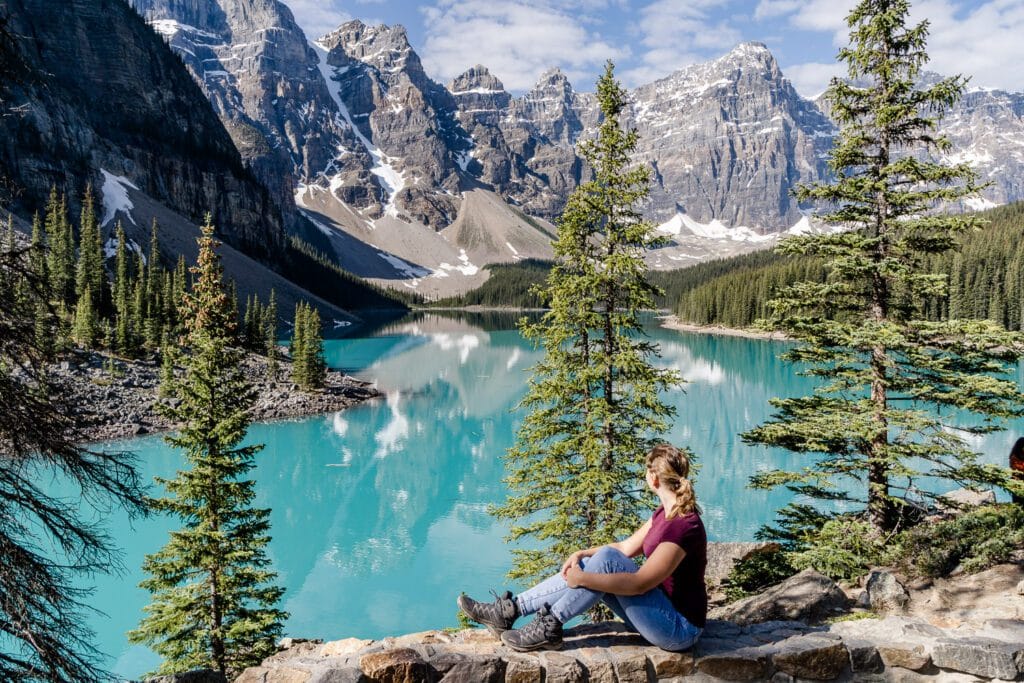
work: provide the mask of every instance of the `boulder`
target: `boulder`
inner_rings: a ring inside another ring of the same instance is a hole
[[[1024,670],[1024,642],[1018,641],[1012,644],[1004,641],[987,638],[976,637],[974,638],[940,639],[932,651],[932,661],[938,667],[967,673],[989,678],[997,678],[1007,680],[1015,680]]]
[[[985,490],[981,491],[963,488],[943,494],[937,501],[937,505],[941,511],[952,511],[965,508],[976,507],[993,504],[997,501],[994,490]]]
[[[764,649],[754,647],[718,651],[699,655],[696,662],[696,668],[699,672],[709,676],[730,681],[746,681],[763,680],[767,678],[768,670],[768,654]]]
[[[919,671],[931,666],[931,652],[939,638],[946,636],[946,632],[932,625],[902,616],[890,616],[883,619],[869,619],[836,623],[830,628],[830,632],[843,638],[844,642],[863,641],[874,646],[883,664],[888,667],[898,667],[914,671]]]
[[[851,671],[855,673],[873,674],[882,672],[885,667],[875,645],[868,641],[856,638],[847,638],[843,641],[849,654]]]
[[[145,679],[145,683],[226,683],[225,677],[218,672],[208,669],[202,669],[181,673],[161,676]]]
[[[849,662],[848,652],[841,641],[813,635],[788,638],[776,644],[777,651],[773,653],[772,660],[775,668],[796,678],[818,680],[831,680],[838,677],[847,667]]]
[[[865,589],[866,601],[867,606],[876,611],[883,612],[902,611],[911,598],[907,589],[899,579],[887,570],[875,569],[870,572],[868,576]]]
[[[736,561],[745,560],[759,552],[778,550],[780,546],[776,543],[754,542],[712,542],[707,544],[707,564],[705,574],[705,581],[710,586],[717,586],[729,575]]]
[[[288,667],[275,667],[271,668],[253,667],[246,670],[236,679],[234,683],[311,683],[312,676],[310,672]]]
[[[352,667],[346,667],[344,668],[333,668],[324,670],[313,675],[308,683],[368,683],[369,679],[358,668]]]
[[[415,650],[407,648],[400,648],[363,655],[359,660],[359,666],[366,676],[377,683],[422,683],[430,678],[430,667]]]
[[[755,623],[776,620],[796,620],[817,622],[845,610],[848,598],[834,581],[812,569],[807,569],[758,595],[751,596],[728,605],[714,609],[710,614],[713,618],[727,620],[743,626]]]
[[[583,683],[586,679],[583,667],[576,658],[557,652],[543,652],[538,656],[544,669],[544,683]]]
[[[498,656],[467,655],[447,652],[435,657],[431,657],[428,663],[437,671],[439,680],[443,683],[503,683],[505,679],[505,662]]]
[[[543,679],[543,670],[540,663],[535,657],[519,655],[511,655],[506,657],[505,683],[540,683]]]

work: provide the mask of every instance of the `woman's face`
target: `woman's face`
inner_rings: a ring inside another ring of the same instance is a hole
[[[645,478],[648,485],[652,491],[657,491],[657,487],[658,481],[657,476],[652,469],[648,468],[646,471]]]

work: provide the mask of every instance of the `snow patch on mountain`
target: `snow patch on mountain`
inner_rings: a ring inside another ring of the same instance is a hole
[[[689,234],[708,239],[757,243],[773,241],[774,236],[770,234],[763,235],[745,226],[740,226],[731,228],[726,226],[718,220],[714,219],[708,223],[701,223],[682,213],[678,213],[669,220],[656,227],[659,232],[675,236]]]
[[[459,258],[461,265],[452,265],[448,263],[441,263],[438,270],[434,272],[437,277],[446,277],[449,272],[458,272],[464,275],[469,276],[476,275],[479,271],[479,267],[471,263],[465,249],[461,249]]]
[[[964,201],[965,205],[970,209],[976,211],[981,211],[997,207],[1000,204],[983,197],[971,197]]]
[[[344,73],[347,69],[336,69],[327,63],[329,50],[316,41],[310,43],[319,58],[318,66],[326,82],[331,96],[338,107],[342,117],[373,159],[374,164],[370,170],[378,179],[388,196],[385,206],[385,215],[397,217],[396,195],[406,186],[404,175],[391,164],[397,160],[385,154],[370,141],[354,123],[351,115],[340,94],[340,82],[337,77]]]
[[[131,212],[134,206],[128,195],[128,188],[140,191],[133,183],[123,176],[116,176],[103,169],[99,169],[104,179],[101,192],[104,209],[104,216],[101,222],[101,226],[105,226],[112,221],[118,212],[124,213],[132,223],[136,224]]]

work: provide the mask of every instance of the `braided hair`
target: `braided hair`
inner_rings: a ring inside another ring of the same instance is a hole
[[[666,519],[671,519],[675,517],[699,511],[693,486],[689,479],[690,463],[688,456],[684,451],[664,442],[652,448],[648,454],[646,462],[647,469],[655,473],[662,484],[675,493],[676,500],[670,509],[665,512]]]

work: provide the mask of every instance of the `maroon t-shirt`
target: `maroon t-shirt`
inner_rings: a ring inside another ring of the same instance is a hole
[[[704,577],[707,560],[707,542],[705,529],[699,514],[694,512],[666,520],[663,506],[659,506],[653,514],[651,527],[643,541],[642,547],[645,557],[649,558],[662,542],[674,543],[684,549],[685,555],[675,570],[661,585],[676,609],[694,626],[704,628],[706,621],[708,600]]]

